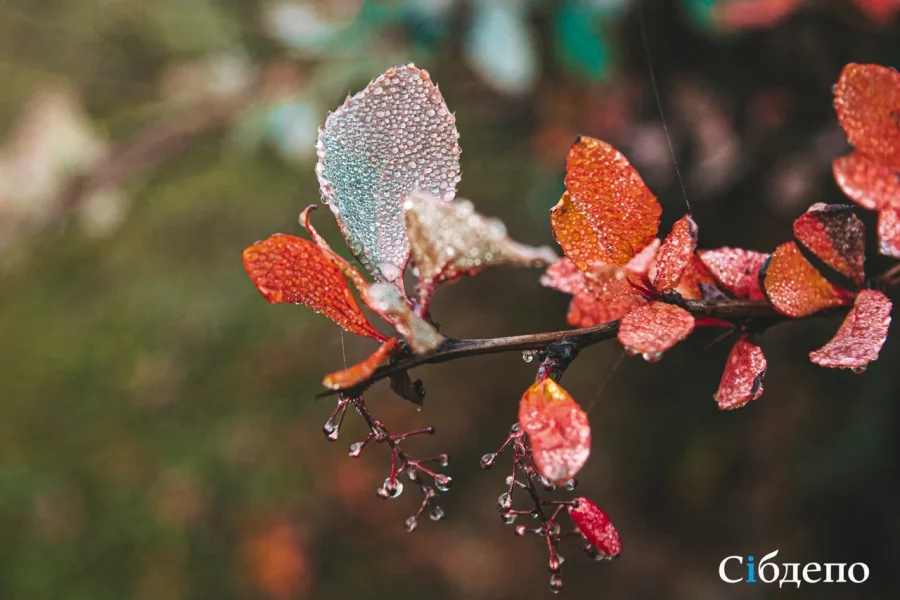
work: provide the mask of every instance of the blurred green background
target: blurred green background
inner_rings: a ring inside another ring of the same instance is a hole
[[[299,307],[266,305],[240,266],[243,247],[276,231],[298,233],[297,214],[319,197],[313,169],[316,128],[328,111],[387,67],[412,60],[431,72],[457,116],[463,150],[460,195],[506,223],[515,239],[531,244],[552,243],[547,211],[560,197],[565,152],[577,133],[603,137],[629,156],[664,205],[662,232],[685,210],[651,85],[636,4],[622,0],[154,0],[0,0],[0,599],[28,599],[547,598],[546,556],[540,540],[516,538],[495,510],[509,461],[482,472],[478,458],[502,442],[534,369],[515,354],[478,358],[418,369],[429,393],[421,413],[380,385],[366,395],[371,408],[396,431],[435,424],[438,435],[406,443],[413,455],[450,452],[453,488],[441,503],[449,517],[406,534],[402,522],[418,504],[413,489],[388,502],[373,493],[387,473],[388,457],[380,446],[351,461],[345,447],[364,433],[351,417],[336,444],[326,443],[320,429],[334,402],[314,399],[323,374],[369,354],[372,342],[341,335],[331,322]],[[624,554],[612,564],[596,564],[564,545],[566,596],[572,598],[765,598],[777,587],[723,584],[716,571],[725,556],[779,552],[778,562],[866,562],[872,573],[866,585],[807,585],[779,593],[800,598],[897,598],[900,551],[897,342],[893,337],[865,376],[818,369],[805,356],[833,334],[839,321],[825,319],[778,326],[762,338],[769,365],[764,398],[737,412],[721,413],[712,400],[729,347],[701,331],[655,366],[627,357],[612,342],[586,350],[566,375],[565,385],[590,411],[595,446],[578,488],[608,510],[623,537]],[[649,51],[702,247],[733,245],[768,251],[791,236],[791,221],[813,202],[844,202],[830,174],[830,161],[848,149],[831,107],[831,87],[846,61],[900,65],[900,20],[872,1],[664,0],[642,2]],[[432,312],[450,336],[484,337],[564,328],[567,297],[537,285],[538,271],[497,269],[439,291]],[[337,248],[345,249],[329,214],[320,211],[315,222]],[[873,254],[866,268],[874,275],[888,264]],[[860,214],[873,232],[873,214]]]

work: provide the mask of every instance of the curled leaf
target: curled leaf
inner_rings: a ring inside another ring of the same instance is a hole
[[[794,318],[806,316],[828,308],[839,306],[847,303],[851,295],[832,285],[803,255],[794,242],[788,242],[778,247],[769,260],[760,271],[765,292],[770,302],[778,312]]]
[[[878,224],[879,250],[881,254],[896,258],[900,258],[900,208],[888,208],[880,211],[878,215]]]
[[[770,255],[758,252],[735,248],[724,247],[714,250],[699,251],[699,258],[722,287],[736,298],[756,300],[764,300],[765,296],[760,288],[759,277],[759,271]]]
[[[305,239],[283,234],[276,234],[243,250],[243,264],[248,275],[263,297],[271,303],[287,303],[302,304],[328,317],[349,332],[383,341],[385,337],[373,328],[358,305],[341,272],[318,246]]]
[[[642,354],[647,361],[658,361],[664,352],[687,337],[693,330],[695,324],[694,317],[684,309],[675,305],[661,302],[653,302],[632,310],[622,318],[618,333],[618,339],[628,352],[634,354]]]
[[[892,303],[884,294],[876,290],[861,290],[857,296],[853,306],[836,334],[826,345],[809,354],[812,362],[823,367],[861,369],[876,359],[886,339],[891,318]]]
[[[622,545],[617,531],[611,522],[607,514],[594,503],[585,497],[577,497],[574,504],[568,507],[569,514],[581,534],[606,558],[613,558],[620,554]]]
[[[362,361],[345,369],[326,375],[322,382],[324,387],[335,390],[353,387],[371,376],[382,362],[387,359],[397,346],[397,337],[392,337],[386,341],[368,357]]]
[[[443,342],[445,338],[437,332],[431,324],[414,313],[398,290],[393,285],[385,283],[373,283],[362,294],[366,304],[395,326],[397,330],[407,341],[414,352],[418,354],[426,353],[437,349]]]
[[[727,410],[740,408],[750,401],[758,399],[763,394],[763,381],[766,371],[766,359],[761,349],[757,345],[747,341],[747,336],[743,335],[736,343],[729,354],[715,399],[720,409]]]
[[[459,176],[459,149],[454,117],[449,111],[442,96],[425,71],[409,64],[390,69],[328,116],[317,141],[318,162],[316,169],[322,196],[334,213],[351,250],[379,281],[400,281],[409,255],[409,246],[400,202],[416,188],[447,201],[453,199]]]
[[[897,176],[898,168],[887,163],[875,160],[859,152],[854,152],[850,154],[836,159],[832,166],[836,182],[847,196],[862,207],[871,210],[879,210],[891,207],[900,208],[900,180]]]
[[[611,264],[624,265],[637,253],[653,240],[658,230],[661,208],[655,197],[626,158],[613,147],[598,139],[582,137],[573,144],[568,155],[565,183],[570,202],[590,227],[598,243],[603,262]],[[557,240],[561,237],[554,222],[554,230]],[[590,232],[584,231],[581,236],[587,237]],[[569,256],[578,264],[579,259]]]
[[[865,238],[865,227],[849,206],[818,203],[812,206],[802,215],[794,221],[793,228],[795,238],[823,262],[858,285],[862,285],[864,280]]]
[[[834,103],[839,121],[853,146],[871,158],[896,166],[900,165],[900,73],[893,69],[875,64],[851,64],[845,66],[835,87]]]
[[[498,220],[486,218],[476,213],[471,203],[463,200],[447,203],[427,194],[415,192],[404,201],[405,221],[413,260],[417,268],[423,305],[427,304],[434,287],[465,275],[471,275],[486,267],[505,264],[528,266],[541,266],[554,263],[558,258],[552,250],[546,247],[536,248],[520,244],[508,238],[504,225]]]
[[[654,285],[657,290],[665,290],[675,288],[680,280],[685,269],[691,261],[697,246],[698,226],[688,214],[675,223],[671,231],[662,244],[656,258],[656,273],[654,279]]]
[[[526,390],[520,401],[519,422],[528,437],[534,458],[535,465],[542,475],[555,482],[567,481],[576,475],[586,461],[590,453],[591,433],[587,415],[567,391],[549,377],[536,382]]]

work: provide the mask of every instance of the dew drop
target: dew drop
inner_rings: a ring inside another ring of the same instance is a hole
[[[487,453],[481,457],[481,461],[480,461],[482,469],[488,469],[492,467],[497,457],[496,453]]]
[[[557,594],[562,590],[563,586],[563,579],[557,574],[555,573],[550,576],[549,581],[549,588],[552,593]]]
[[[862,365],[864,366],[852,367],[851,372],[858,375],[863,374],[867,371],[867,365]]]
[[[562,562],[561,557],[556,556],[552,556],[549,558],[548,565],[549,569],[552,573],[556,573],[560,570]]]
[[[446,492],[450,489],[452,482],[452,478],[446,475],[442,474],[436,474],[434,477],[435,488],[442,492]]]
[[[359,457],[364,447],[364,442],[355,442],[350,445],[348,454],[351,458],[355,458]]]
[[[393,480],[393,482],[390,477],[387,478],[382,486],[378,488],[377,495],[382,498],[396,498],[400,496],[403,490],[403,484],[398,480]]]
[[[624,349],[625,354],[630,356],[634,356],[640,353],[637,349],[631,347],[625,346]]]
[[[519,432],[520,428],[520,424],[518,422],[516,423],[515,423],[511,426],[510,431],[513,435]]]
[[[660,361],[663,357],[663,352],[654,352],[652,353],[642,353],[642,357],[646,362],[651,363],[656,363]]]
[[[416,529],[418,525],[418,521],[416,516],[412,516],[405,520],[405,528],[407,532],[412,532]]]
[[[547,491],[552,491],[556,489],[556,485],[551,481],[547,478],[543,476],[539,476],[539,482],[543,489]]]
[[[510,525],[514,523],[518,515],[515,513],[510,513],[506,512],[501,514],[501,518],[505,525]]]
[[[565,489],[568,491],[574,491],[578,483],[576,479],[572,478],[572,479],[567,480],[564,484]]]
[[[498,507],[501,512],[505,512],[509,510],[512,505],[512,501],[511,497],[509,493],[504,493],[499,496],[498,501]]]
[[[538,352],[534,350],[525,350],[522,354],[522,358],[524,362],[528,363],[532,363]]]
[[[519,536],[524,536],[527,532],[527,527],[524,525],[520,524],[515,527],[515,534]]]
[[[440,506],[436,506],[430,511],[429,516],[432,521],[438,521],[443,520],[445,516],[445,512],[443,510]]]

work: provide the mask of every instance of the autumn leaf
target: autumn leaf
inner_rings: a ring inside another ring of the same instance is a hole
[[[402,282],[402,277],[409,255],[409,245],[404,224],[401,203],[413,190],[419,189],[446,201],[453,199],[460,172],[458,136],[454,118],[427,72],[409,64],[390,69],[328,116],[316,145],[319,159],[316,169],[322,196],[334,213],[351,250],[378,281]]]
[[[832,285],[803,255],[794,241],[780,245],[760,271],[766,296],[777,311],[787,316],[795,318],[806,316],[823,310],[848,303],[853,295]]]
[[[589,542],[606,558],[613,558],[619,555],[622,547],[618,532],[611,522],[607,514],[594,503],[585,497],[578,497],[568,508],[569,515],[584,538]]]
[[[867,15],[870,19],[878,24],[883,25],[888,24],[897,12],[900,11],[900,0],[854,0],[854,2],[861,11]]]
[[[729,410],[740,408],[750,401],[758,399],[763,394],[763,381],[766,371],[766,359],[761,349],[757,345],[747,341],[747,336],[743,335],[736,343],[729,354],[715,399],[720,409]]]
[[[900,181],[897,177],[898,167],[890,164],[873,159],[859,152],[855,152],[837,159],[833,163],[833,171],[837,183],[844,193],[860,206],[869,210],[880,210],[892,207],[900,209]]]
[[[851,144],[860,152],[875,160],[895,166],[900,165],[900,75],[895,69],[878,65],[849,63],[845,66],[835,87],[834,104],[840,124],[846,133]]]
[[[396,336],[386,341],[374,352],[361,362],[339,371],[331,373],[325,376],[322,383],[324,387],[335,390],[350,388],[369,378],[375,371],[379,365],[387,359],[398,345]]]
[[[736,248],[725,247],[714,250],[705,250],[698,253],[700,260],[710,271],[718,283],[735,298],[755,300],[765,300],[759,281],[759,271],[769,257],[768,254]]]
[[[687,337],[693,330],[695,322],[693,316],[684,309],[672,304],[660,302],[651,302],[629,312],[621,321],[618,333],[618,340],[629,354],[641,354],[646,360],[654,362],[662,358],[664,352]]]
[[[865,228],[862,222],[854,215],[850,206],[818,203],[810,207],[805,214],[796,219],[793,225],[794,235],[797,240],[824,263],[849,279],[859,286],[864,283],[865,237]]]
[[[862,369],[869,363],[877,359],[880,350],[886,340],[891,317],[892,302],[882,293],[875,290],[861,290],[857,296],[853,306],[836,334],[826,345],[810,354],[811,362],[824,367]]]
[[[558,258],[549,247],[536,248],[519,244],[508,237],[501,221],[486,218],[476,213],[471,202],[459,200],[447,204],[428,194],[415,192],[404,201],[405,221],[413,260],[417,270],[420,283],[420,302],[426,306],[435,287],[445,282],[476,273],[486,267],[500,265],[541,266],[551,264]]]
[[[656,272],[653,283],[656,289],[660,291],[675,288],[681,279],[685,269],[691,261],[697,246],[698,228],[696,224],[689,215],[686,215],[676,222],[671,231],[662,244],[656,258]]]
[[[535,465],[540,473],[552,481],[562,483],[572,478],[582,468],[590,453],[591,433],[587,415],[567,391],[550,378],[544,378],[530,386],[521,398],[519,412],[519,422],[528,437],[534,458]]]
[[[895,258],[900,258],[900,208],[890,208],[879,211],[878,220],[879,249],[881,254]]]
[[[728,297],[719,289],[717,282],[708,268],[695,253],[686,267],[675,289],[685,300],[721,300]]]
[[[243,264],[248,275],[263,297],[271,303],[283,303],[302,304],[328,317],[349,332],[381,341],[387,339],[373,328],[358,305],[348,285],[341,272],[318,246],[307,240],[284,234],[276,234],[243,250]]]

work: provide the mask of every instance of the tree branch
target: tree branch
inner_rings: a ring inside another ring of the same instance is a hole
[[[619,327],[619,320],[610,323],[586,328],[484,339],[457,339],[449,338],[436,350],[423,354],[402,354],[393,358],[391,362],[379,368],[368,378],[351,388],[324,392],[319,397],[329,396],[341,392],[356,396],[373,384],[394,374],[425,364],[440,363],[467,357],[517,351],[540,350],[554,344],[569,343],[577,351],[592,345],[615,338]],[[777,312],[768,302],[745,300],[708,301],[684,300],[683,305],[696,319],[715,319],[728,322],[737,326],[750,323],[764,328],[788,318]],[[832,310],[826,314],[835,314]]]

